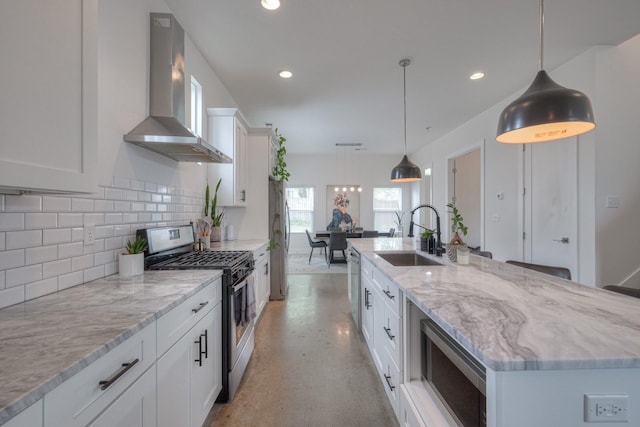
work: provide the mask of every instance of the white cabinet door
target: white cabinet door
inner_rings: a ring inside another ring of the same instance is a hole
[[[156,427],[156,375],[155,369],[153,366],[129,388],[123,393],[101,414],[92,422],[87,426],[94,427]]]
[[[219,178],[223,180],[218,193],[218,206],[228,206],[245,207],[247,203],[247,143],[248,137],[247,132],[248,124],[237,108],[208,108],[208,141],[217,148],[233,158],[233,164],[219,164],[213,163],[209,164],[208,175],[209,185],[215,187]]]
[[[369,348],[371,350],[373,346],[373,332],[374,310],[374,302],[373,287],[369,279],[366,274],[363,274],[361,278],[361,292],[362,314],[362,333]]]
[[[0,2],[0,14],[3,18],[0,27],[0,49],[3,61],[2,79],[0,79],[0,130],[0,193],[41,192],[93,192],[97,190],[96,174],[97,130],[97,0],[22,0]]]
[[[40,400],[33,404],[2,426],[6,427],[43,427],[43,402],[41,398]]]
[[[257,310],[257,320],[259,320],[261,315],[269,300],[270,292],[270,273],[269,269],[270,267],[269,263],[270,259],[269,253],[265,246],[254,253],[255,267],[255,286]]]
[[[191,366],[191,427],[200,427],[214,404],[216,399],[222,388],[222,367],[221,363],[222,353],[222,319],[221,304],[219,304],[192,329],[190,334],[193,339],[194,362]]]
[[[188,332],[157,361],[157,391],[158,413],[158,427],[188,426],[190,418],[190,368],[194,362],[192,358],[192,348],[193,344],[191,334]]]

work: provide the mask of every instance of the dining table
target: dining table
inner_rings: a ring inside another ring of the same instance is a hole
[[[318,231],[315,231],[315,239],[329,238],[330,236],[331,231],[327,230],[322,230]],[[347,238],[362,238],[362,231],[348,231],[347,234]],[[378,237],[389,237],[389,232],[379,232]]]

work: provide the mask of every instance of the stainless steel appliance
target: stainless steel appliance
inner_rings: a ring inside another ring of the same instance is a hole
[[[276,182],[270,176],[269,185],[269,236],[273,246],[270,250],[271,278],[271,290],[270,299],[275,300],[281,300],[285,298],[288,291],[287,272],[288,268],[287,255],[290,233],[289,213],[285,195],[285,186],[283,182]]]
[[[248,251],[193,251],[192,247],[195,242],[193,224],[173,227],[161,227],[137,230],[137,235],[147,239],[149,249],[145,254],[145,269],[154,270],[205,269],[216,269],[223,270],[222,283],[222,317],[221,321],[222,335],[222,390],[216,401],[221,402],[231,401],[236,391],[254,348],[254,324],[255,312],[251,308],[252,302],[255,308],[254,269],[253,254]]]
[[[173,15],[164,13],[150,13],[150,23],[149,112],[150,116],[124,136],[124,140],[178,161],[193,162],[231,163],[232,159],[184,126],[185,114],[184,56],[184,31]]]
[[[486,427],[486,369],[459,344],[430,319],[425,319],[421,321],[422,348],[421,352],[422,370],[422,377],[433,389],[458,425],[465,427]]]
[[[360,292],[360,277],[361,273],[360,256],[359,252],[351,247],[350,251],[348,269],[349,267],[349,297],[351,306],[351,310],[353,318],[358,330],[361,330],[361,315]]]

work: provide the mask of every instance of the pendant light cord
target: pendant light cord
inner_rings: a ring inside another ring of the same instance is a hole
[[[406,157],[407,151],[406,147],[407,141],[406,143],[407,138],[406,125],[406,68],[410,63],[410,59],[404,59],[399,62],[399,65],[403,67],[403,90],[404,112],[404,154]]]
[[[543,71],[543,63],[544,37],[543,39],[544,31],[544,0],[540,0],[539,5],[539,28],[540,46],[539,69]]]

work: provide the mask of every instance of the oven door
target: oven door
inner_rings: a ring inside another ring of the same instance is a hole
[[[255,273],[251,273],[251,275],[232,286],[230,298],[230,330],[231,364],[231,369],[233,370],[249,339],[253,331],[255,312],[255,295],[250,295],[254,290],[252,286],[249,286],[249,281],[253,279]]]

